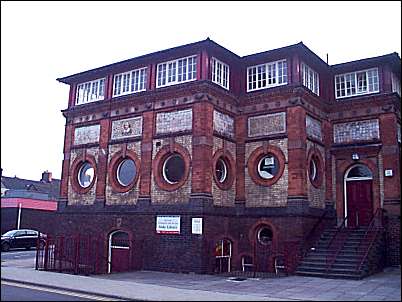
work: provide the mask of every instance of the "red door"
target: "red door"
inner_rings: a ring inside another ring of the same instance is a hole
[[[347,214],[348,218],[347,223],[348,227],[367,226],[370,222],[373,212],[372,187],[372,180],[357,180],[355,181],[348,181],[346,186],[347,188]]]
[[[128,271],[129,269],[129,250],[128,248],[116,247],[112,247],[111,252],[111,273]]]

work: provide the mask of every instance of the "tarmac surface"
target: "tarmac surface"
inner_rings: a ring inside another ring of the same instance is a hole
[[[365,278],[361,280],[328,279],[313,277],[293,276],[266,278],[248,278],[243,281],[235,281],[228,277],[214,275],[180,274],[150,271],[140,271],[100,275],[85,276],[35,270],[31,259],[17,259],[5,260],[2,256],[1,275],[1,280],[55,288],[125,300],[174,301],[298,301],[387,301],[401,301],[401,282],[400,267],[387,268],[382,272]]]

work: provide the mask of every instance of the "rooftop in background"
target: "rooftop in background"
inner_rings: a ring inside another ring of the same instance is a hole
[[[4,197],[12,198],[16,197],[21,198],[27,198],[45,200],[52,200],[57,201],[59,197],[60,181],[59,179],[52,179],[52,172],[44,171],[40,180],[31,180],[18,178],[17,176],[11,177],[1,176],[1,196]]]

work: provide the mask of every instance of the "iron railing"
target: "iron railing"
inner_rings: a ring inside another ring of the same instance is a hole
[[[376,239],[382,228],[383,224],[383,213],[381,208],[378,208],[372,217],[368,227],[364,235],[361,239],[356,249],[358,255],[362,255],[359,260],[357,265],[356,270],[360,272],[364,263],[368,256],[372,248],[376,241]]]
[[[346,216],[338,227],[337,230],[332,238],[329,242],[327,246],[326,265],[326,272],[328,272],[332,266],[336,259],[339,253],[342,249],[344,243],[348,236],[348,231],[346,227],[346,225],[348,217]]]
[[[98,237],[89,235],[85,236],[78,234],[77,235],[63,236],[47,236],[44,246],[37,245],[36,261],[35,266],[35,270],[42,270],[64,272],[68,272],[76,274],[85,274],[85,275],[101,273],[107,265],[107,258],[104,254],[104,241]]]

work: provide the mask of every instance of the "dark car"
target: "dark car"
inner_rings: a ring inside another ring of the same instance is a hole
[[[45,242],[46,235],[38,232],[39,231],[28,229],[20,229],[18,230],[11,230],[1,235],[1,247],[2,251],[7,251],[13,248],[24,248],[28,250],[33,247],[37,247],[38,235],[40,233],[39,241],[39,245],[43,246]]]

